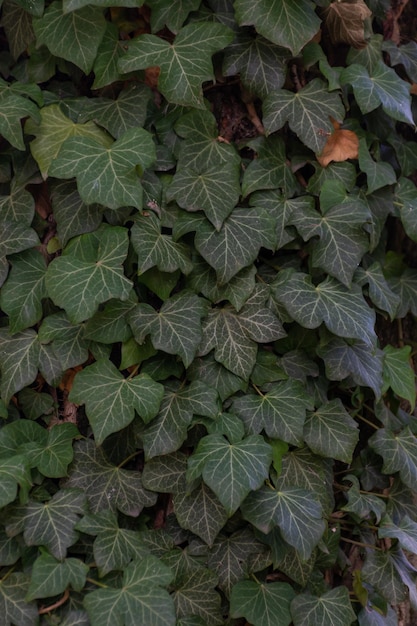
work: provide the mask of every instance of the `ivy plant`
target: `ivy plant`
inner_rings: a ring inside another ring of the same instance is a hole
[[[417,610],[417,426],[415,403],[417,268],[417,42],[411,26],[415,1],[361,0],[5,0],[1,1],[0,108],[0,622],[6,626],[215,626],[219,624],[265,626],[396,626],[398,610]]]

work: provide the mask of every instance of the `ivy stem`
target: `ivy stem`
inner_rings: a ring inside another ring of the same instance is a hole
[[[140,365],[141,364],[137,364],[127,378],[127,380],[131,380],[137,373],[139,369]]]
[[[341,536],[340,535],[340,539],[345,542],[362,547],[369,548],[371,548],[378,551],[383,551],[382,549],[374,545],[361,542],[357,541]]]
[[[253,580],[258,584],[261,584],[259,580],[257,578],[254,573],[250,573],[252,574],[250,575]]]
[[[1,584],[2,583],[12,574],[16,567],[16,564],[12,566],[0,580]]]
[[[262,398],[265,397],[264,395],[258,387],[253,382],[252,385],[254,389],[255,389],[259,396],[260,395]]]
[[[41,615],[49,613],[57,608],[58,608],[64,604],[69,598],[70,594],[69,589],[67,588],[64,593],[63,595],[58,601],[53,604],[43,608],[38,609],[38,614]]]
[[[104,588],[109,588],[108,585],[104,584],[105,583],[100,583],[100,582],[94,579],[87,577],[86,580],[87,581],[99,587]]]
[[[365,423],[371,427],[376,430],[378,430],[381,428],[375,424],[361,415],[357,413],[355,416],[356,417],[360,420]]]
[[[137,455],[141,453],[141,450],[137,450],[122,461],[117,467],[117,469],[119,469],[123,467],[125,465],[132,459],[136,457]]]
[[[376,493],[376,492],[361,490],[360,488],[359,493],[367,495],[371,495],[383,498],[388,498],[391,496],[384,494]],[[344,491],[346,491],[350,489],[351,488],[346,485],[344,485],[334,482],[333,485],[338,488]]]

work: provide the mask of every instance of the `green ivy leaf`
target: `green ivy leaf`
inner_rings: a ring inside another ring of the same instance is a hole
[[[327,623],[333,626],[350,626],[356,617],[350,601],[348,588],[340,586],[325,593],[319,597],[309,594],[301,594],[295,597],[291,604],[291,612],[294,622],[294,626],[311,626],[311,624],[323,624]]]
[[[403,177],[400,177],[396,186],[395,193],[396,202],[399,204],[399,210],[401,221],[408,236],[415,241],[417,240],[417,194],[415,186],[411,181]]]
[[[22,454],[17,454],[4,460],[0,461],[0,507],[3,507],[15,500],[18,492],[18,485],[26,492],[31,483],[27,458]]]
[[[324,457],[328,457],[340,460],[346,463],[351,463],[354,451],[359,439],[359,432],[357,428],[357,424],[350,416],[343,406],[342,401],[338,398],[324,404],[312,413],[308,415],[304,428],[304,440],[313,452]]]
[[[289,56],[288,50],[276,45],[261,36],[252,37],[245,29],[237,33],[234,41],[226,49],[223,65],[223,75],[228,76],[234,76],[239,74],[242,82],[246,89],[264,99],[270,91],[283,87],[285,81]]]
[[[29,116],[36,122],[39,121],[40,116],[38,107],[29,99],[12,90],[5,81],[1,80],[0,83],[0,133],[14,147],[22,151],[26,149],[23,139],[21,123],[22,118]]]
[[[282,89],[271,92],[265,99],[263,103],[264,118],[263,123],[268,133],[274,132],[282,128],[287,121],[290,127],[297,135],[304,144],[315,152],[320,153],[326,142],[326,133],[331,133],[334,129],[330,120],[330,116],[339,121],[343,120],[345,112],[341,99],[337,93],[330,93],[325,83],[319,79],[314,79],[299,91],[295,93]]]
[[[303,441],[303,430],[307,409],[313,409],[312,401],[303,384],[295,380],[288,380],[267,385],[265,393],[259,390],[259,395],[247,394],[235,399],[232,406],[233,410],[244,423],[247,432],[257,434],[264,429],[267,435],[273,439],[279,439],[295,445],[301,445]]]
[[[28,12],[13,2],[7,1],[2,4],[2,22],[9,44],[10,53],[15,61],[17,61],[21,53],[25,51],[35,38],[32,26],[32,18]]]
[[[1,396],[6,404],[7,404],[15,392],[19,391],[33,382],[37,374],[39,357],[39,346],[36,333],[32,330],[26,330],[12,337],[5,328],[0,329],[0,360],[2,375],[0,388]]]
[[[343,483],[351,483],[349,490],[345,493],[348,500],[347,504],[341,507],[341,510],[353,513],[363,519],[369,519],[372,512],[374,515],[378,525],[382,516],[385,514],[386,508],[384,500],[376,495],[365,493],[360,488],[361,486],[359,481],[356,476],[350,474],[343,478]]]
[[[76,176],[78,190],[83,201],[87,204],[98,202],[113,210],[128,205],[141,209],[143,192],[141,183],[136,168],[139,164],[144,169],[152,164],[156,156],[154,144],[150,134],[142,128],[135,128],[125,132],[108,148],[88,137],[73,137],[67,140],[61,148],[58,156],[51,165],[49,173],[55,177],[67,179]]]
[[[74,558],[69,558],[65,559],[61,562],[46,552],[36,559],[33,565],[31,581],[26,598],[28,601],[38,598],[45,598],[54,596],[60,594],[70,585],[76,591],[81,591],[84,586],[89,567],[81,560]]]
[[[312,551],[323,535],[325,528],[325,524],[322,518],[322,508],[314,492],[296,487],[286,487],[274,489],[267,487],[262,487],[257,491],[250,493],[241,508],[243,516],[263,533],[268,533],[276,526],[278,526],[285,541],[295,548],[303,559],[308,559],[311,555]]]
[[[213,492],[202,482],[198,487],[189,493],[185,490],[174,495],[173,500],[174,509],[178,522],[183,529],[189,530],[205,541],[211,547],[216,537],[227,521],[228,517],[228,513]]]
[[[98,567],[100,576],[104,576],[113,570],[122,570],[129,564],[132,559],[143,558],[148,552],[144,546],[139,532],[119,527],[117,519],[117,514],[113,511],[106,509],[97,514],[89,514],[84,516],[76,525],[76,529],[86,534],[95,536],[93,547],[94,560]]]
[[[175,452],[173,453],[149,459],[145,465],[142,476],[143,485],[150,490],[161,493],[167,493],[176,494],[186,491],[186,480],[185,476],[187,468],[187,456],[181,452]]]
[[[123,469],[110,463],[105,456],[101,448],[97,448],[92,440],[85,440],[74,444],[74,461],[72,465],[66,482],[66,486],[80,489],[85,492],[92,513],[98,513],[106,509],[114,511],[117,509],[126,515],[137,517],[144,506],[154,506],[157,497],[143,488],[140,473]]]
[[[155,311],[149,304],[140,304],[129,314],[128,319],[135,337],[139,344],[142,344],[146,336],[150,334],[154,347],[170,354],[179,354],[187,368],[192,362],[201,339],[201,319],[206,313],[206,307],[202,299],[187,291],[183,291],[164,302],[159,312]]]
[[[407,516],[401,519],[398,524],[394,524],[388,516],[383,518],[383,519],[378,530],[378,535],[381,539],[387,537],[393,539],[397,539],[401,547],[409,552],[416,554],[417,552],[417,524]]]
[[[116,588],[109,585],[104,589],[99,589],[85,595],[84,605],[88,613],[92,626],[112,626],[123,623],[127,626],[132,626],[136,623],[147,624],[152,624],[156,626],[174,626],[176,620],[173,600],[164,588],[170,583],[173,577],[170,569],[154,556],[147,555],[142,558],[134,560],[124,570],[122,587]]]
[[[363,65],[353,64],[343,70],[341,77],[342,84],[351,84],[353,89],[356,100],[363,114],[369,113],[381,105],[384,111],[393,119],[414,125],[411,107],[410,85],[396,74],[394,70],[388,67],[381,60],[373,66],[371,77],[367,70]]]
[[[89,342],[84,339],[84,327],[80,324],[75,326],[70,323],[65,313],[61,312],[45,317],[39,329],[38,337],[41,344],[51,344],[54,353],[58,359],[63,371],[81,364],[85,362],[88,358],[88,352]]]
[[[248,146],[257,153],[257,157],[249,163],[244,172],[242,183],[242,193],[244,197],[257,190],[264,189],[274,189],[281,188],[286,195],[291,196],[295,193],[297,186],[297,181],[291,169],[285,152],[286,148],[282,137],[276,135],[268,137],[260,137],[248,142]]]
[[[37,45],[44,44],[54,56],[66,59],[82,69],[86,75],[90,72],[97,54],[98,47],[103,37],[105,29],[105,21],[102,8],[98,7],[87,6],[70,13],[64,13],[62,2],[58,0],[49,5],[42,17],[33,19],[33,26],[37,39]]]
[[[95,204],[86,205],[82,200],[77,190],[76,186],[73,182],[61,181],[52,187],[51,196],[54,217],[57,224],[57,235],[64,248],[68,242],[72,237],[94,231],[98,228],[102,220],[102,210],[100,206]]]
[[[55,303],[65,309],[71,322],[75,324],[89,318],[98,308],[99,304],[113,298],[128,299],[132,283],[124,275],[122,264],[127,255],[128,239],[126,228],[103,225],[99,230],[73,239],[66,248],[63,255],[53,260],[48,267],[46,278],[46,284],[49,295]]]
[[[406,588],[397,570],[392,554],[388,550],[387,552],[372,550],[367,550],[366,559],[361,571],[364,582],[371,585],[385,598],[394,605],[397,605],[405,600],[406,596]]]
[[[89,121],[82,124],[74,122],[63,113],[59,104],[52,104],[40,109],[40,122],[28,120],[25,125],[25,133],[31,135],[35,135],[35,139],[30,142],[31,153],[38,164],[43,177],[47,178],[51,166],[55,161],[61,148],[66,140],[72,137],[81,137],[88,138],[107,148],[111,145],[111,140],[109,136],[93,122]],[[72,219],[67,215],[67,220]]]
[[[257,32],[273,43],[290,49],[294,57],[298,54],[302,48],[316,33],[320,27],[320,20],[314,10],[314,4],[309,0],[305,0],[295,3],[290,0],[275,0],[271,2],[267,0],[236,0],[235,5],[236,18],[240,25],[254,25]]]
[[[213,355],[210,354],[202,358],[195,358],[189,369],[188,373],[190,380],[205,380],[207,384],[216,389],[222,402],[239,390],[245,390],[246,386],[245,382],[240,378],[228,370],[215,360]]]
[[[230,608],[232,617],[236,618],[241,617],[248,619],[253,626],[288,626],[292,621],[290,610],[290,605],[296,593],[288,583],[273,582],[271,583],[262,583],[251,581],[240,581],[232,588]]]
[[[333,278],[329,277],[316,286],[313,285],[309,276],[292,270],[281,271],[273,286],[273,295],[278,302],[283,304],[292,317],[305,328],[317,328],[323,321],[331,332],[340,337],[359,339],[370,345],[374,345],[376,337],[374,329],[375,319],[375,313],[367,304],[359,287],[353,283],[349,290]]]
[[[383,311],[387,311],[393,320],[399,304],[399,296],[392,291],[384,275],[380,263],[376,262],[367,268],[358,267],[354,275],[354,281],[361,286],[368,284],[369,292],[369,296],[374,304]]]
[[[384,347],[383,376],[383,393],[390,387],[393,391],[401,397],[407,399],[411,406],[411,410],[413,410],[416,402],[416,386],[415,375],[410,363],[411,346],[405,346],[402,348],[396,348],[390,344]]]
[[[174,5],[170,3],[168,5],[165,0],[149,0],[148,3],[151,9],[151,22],[152,32],[157,32],[161,30],[166,26],[172,33],[177,34],[187,17],[191,11],[197,11],[200,5],[200,0],[181,0]]]
[[[0,608],[4,622],[4,626],[12,626],[16,624],[23,626],[35,626],[39,619],[37,606],[33,603],[28,603],[25,599],[29,587],[30,581],[29,576],[21,572],[14,572],[0,581]]]
[[[157,415],[163,394],[163,386],[153,380],[145,374],[141,374],[131,379],[126,379],[110,361],[100,360],[77,373],[68,399],[79,404],[86,403],[86,412],[94,433],[96,444],[100,445],[107,436],[124,428],[134,419],[135,409],[145,424]]]
[[[359,143],[359,165],[361,170],[366,173],[367,179],[368,193],[372,193],[376,190],[387,185],[395,184],[398,181],[393,167],[388,163],[381,161],[375,161],[370,154],[366,144],[366,140],[361,139]]]
[[[118,61],[125,53],[123,41],[119,41],[119,30],[117,26],[110,22],[106,22],[103,36],[99,44],[96,57],[94,61],[93,70],[95,78],[92,89],[100,89],[123,78],[118,69]],[[128,6],[129,0],[123,0],[122,6]],[[117,6],[120,2],[114,1],[111,6]],[[138,3],[137,0],[132,0],[137,8]]]
[[[33,461],[44,476],[55,478],[67,476],[68,466],[73,460],[73,451],[72,444],[75,437],[79,436],[79,432],[75,424],[69,423],[57,423],[48,432],[45,443],[37,449],[33,451]]]
[[[131,291],[128,300],[124,301],[113,299],[106,303],[103,308],[93,315],[87,322],[84,327],[84,337],[88,339],[106,344],[111,344],[119,341],[124,342],[128,341],[132,336],[131,330],[126,318],[129,312],[132,311],[137,302],[137,297],[134,291]]]
[[[45,285],[45,279],[46,265],[45,260],[41,253],[34,249],[30,249],[22,252],[11,259],[12,268],[7,279],[0,292],[0,305],[9,317],[10,331],[13,335],[37,323],[42,318],[42,309],[41,300],[47,296]]]
[[[205,416],[215,418],[219,411],[217,391],[201,381],[193,381],[190,385],[183,387],[177,384],[167,386],[158,416],[147,426],[142,436],[145,453],[147,459],[163,454],[173,452],[179,448],[186,439],[188,429],[194,415]]]
[[[399,471],[401,479],[407,486],[413,489],[417,478],[417,439],[408,426],[397,434],[385,428],[380,429],[369,439],[369,444],[384,460],[382,472],[391,475]]]
[[[22,553],[21,547],[14,537],[8,537],[6,533],[2,530],[0,533],[0,557],[3,567],[14,564],[20,557]],[[0,593],[4,593],[1,590]]]
[[[259,435],[252,435],[234,444],[229,444],[225,438],[219,435],[208,435],[200,440],[196,450],[189,459],[188,479],[192,480],[201,475],[206,484],[214,491],[230,516],[234,513],[251,490],[258,489],[268,476],[269,467],[272,460],[272,449]]]
[[[141,35],[130,42],[127,54],[119,62],[119,69],[123,72],[127,72],[142,69],[156,65],[160,67],[160,74],[158,82],[158,88],[168,101],[177,104],[199,108],[204,108],[202,94],[201,84],[214,78],[211,60],[212,55],[226,46],[233,38],[232,32],[225,26],[215,23],[192,23],[182,28],[171,44],[157,36],[148,34]]]

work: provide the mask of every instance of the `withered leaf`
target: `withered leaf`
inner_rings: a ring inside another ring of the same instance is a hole
[[[342,2],[340,1],[333,2],[326,10],[325,23],[329,33],[330,38],[333,44],[343,43],[348,44],[355,48],[364,48],[367,44],[365,39],[364,26],[364,21],[373,14],[363,0],[346,0]]]

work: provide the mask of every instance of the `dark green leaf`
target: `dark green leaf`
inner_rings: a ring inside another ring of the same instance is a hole
[[[178,522],[182,528],[189,530],[202,539],[211,547],[216,537],[227,521],[228,515],[225,509],[211,490],[202,482],[198,487],[189,493],[184,490],[174,495],[173,500],[174,509]]]
[[[291,612],[294,622],[294,626],[311,626],[314,624],[330,624],[333,626],[350,626],[356,617],[350,601],[348,589],[345,587],[337,587],[319,597],[308,594],[302,594],[297,596],[291,603]]]
[[[270,583],[262,583],[250,581],[240,581],[233,587],[231,595],[231,603],[230,608],[232,617],[244,617],[249,620],[255,626],[288,626],[292,621],[290,610],[290,604],[294,597],[295,593],[291,586],[287,583],[274,582]]]
[[[20,572],[14,572],[0,581],[0,609],[4,626],[12,626],[18,624],[21,626],[36,626],[38,623],[38,610],[35,604],[26,602],[25,598],[30,584],[30,577]]]
[[[411,356],[411,346],[405,346],[402,348],[396,348],[388,344],[384,349],[383,374],[383,380],[384,382],[383,391],[386,391],[390,386],[393,391],[401,397],[406,399],[410,404],[413,411],[416,399],[416,393],[415,374],[410,363]]]
[[[45,598],[57,595],[63,592],[70,585],[74,590],[79,591],[84,587],[86,577],[90,568],[79,559],[71,558],[65,559],[61,562],[46,552],[36,559],[33,565],[31,580],[26,599],[31,600],[38,598]]]
[[[257,158],[252,160],[245,170],[242,182],[242,193],[244,197],[257,190],[264,189],[274,189],[281,188],[286,195],[292,196],[297,188],[296,178],[291,170],[286,154],[286,148],[282,137],[275,135],[266,138],[262,137],[258,138],[249,142],[248,146],[257,153]]]
[[[391,475],[398,471],[403,482],[413,490],[417,479],[417,439],[408,426],[399,433],[395,433],[384,428],[379,429],[369,440],[369,444],[376,452],[382,456],[384,463],[382,470],[385,473]]]
[[[337,398],[321,406],[315,411],[308,415],[304,428],[304,440],[313,452],[322,456],[337,459],[347,463],[351,462],[355,448],[359,439],[359,432],[357,428],[357,424],[350,416],[343,406],[341,400]]]
[[[163,0],[148,0],[148,4],[151,9],[151,22],[152,32],[157,32],[161,30],[166,26],[171,32],[176,33],[178,32],[191,11],[195,11],[199,8],[200,0],[181,0],[174,4],[168,3]]]
[[[62,181],[53,186],[51,197],[54,217],[57,224],[57,235],[64,248],[68,242],[72,237],[97,230],[102,220],[102,210],[99,205],[93,204],[86,205],[82,200],[73,182],[68,182]]]

